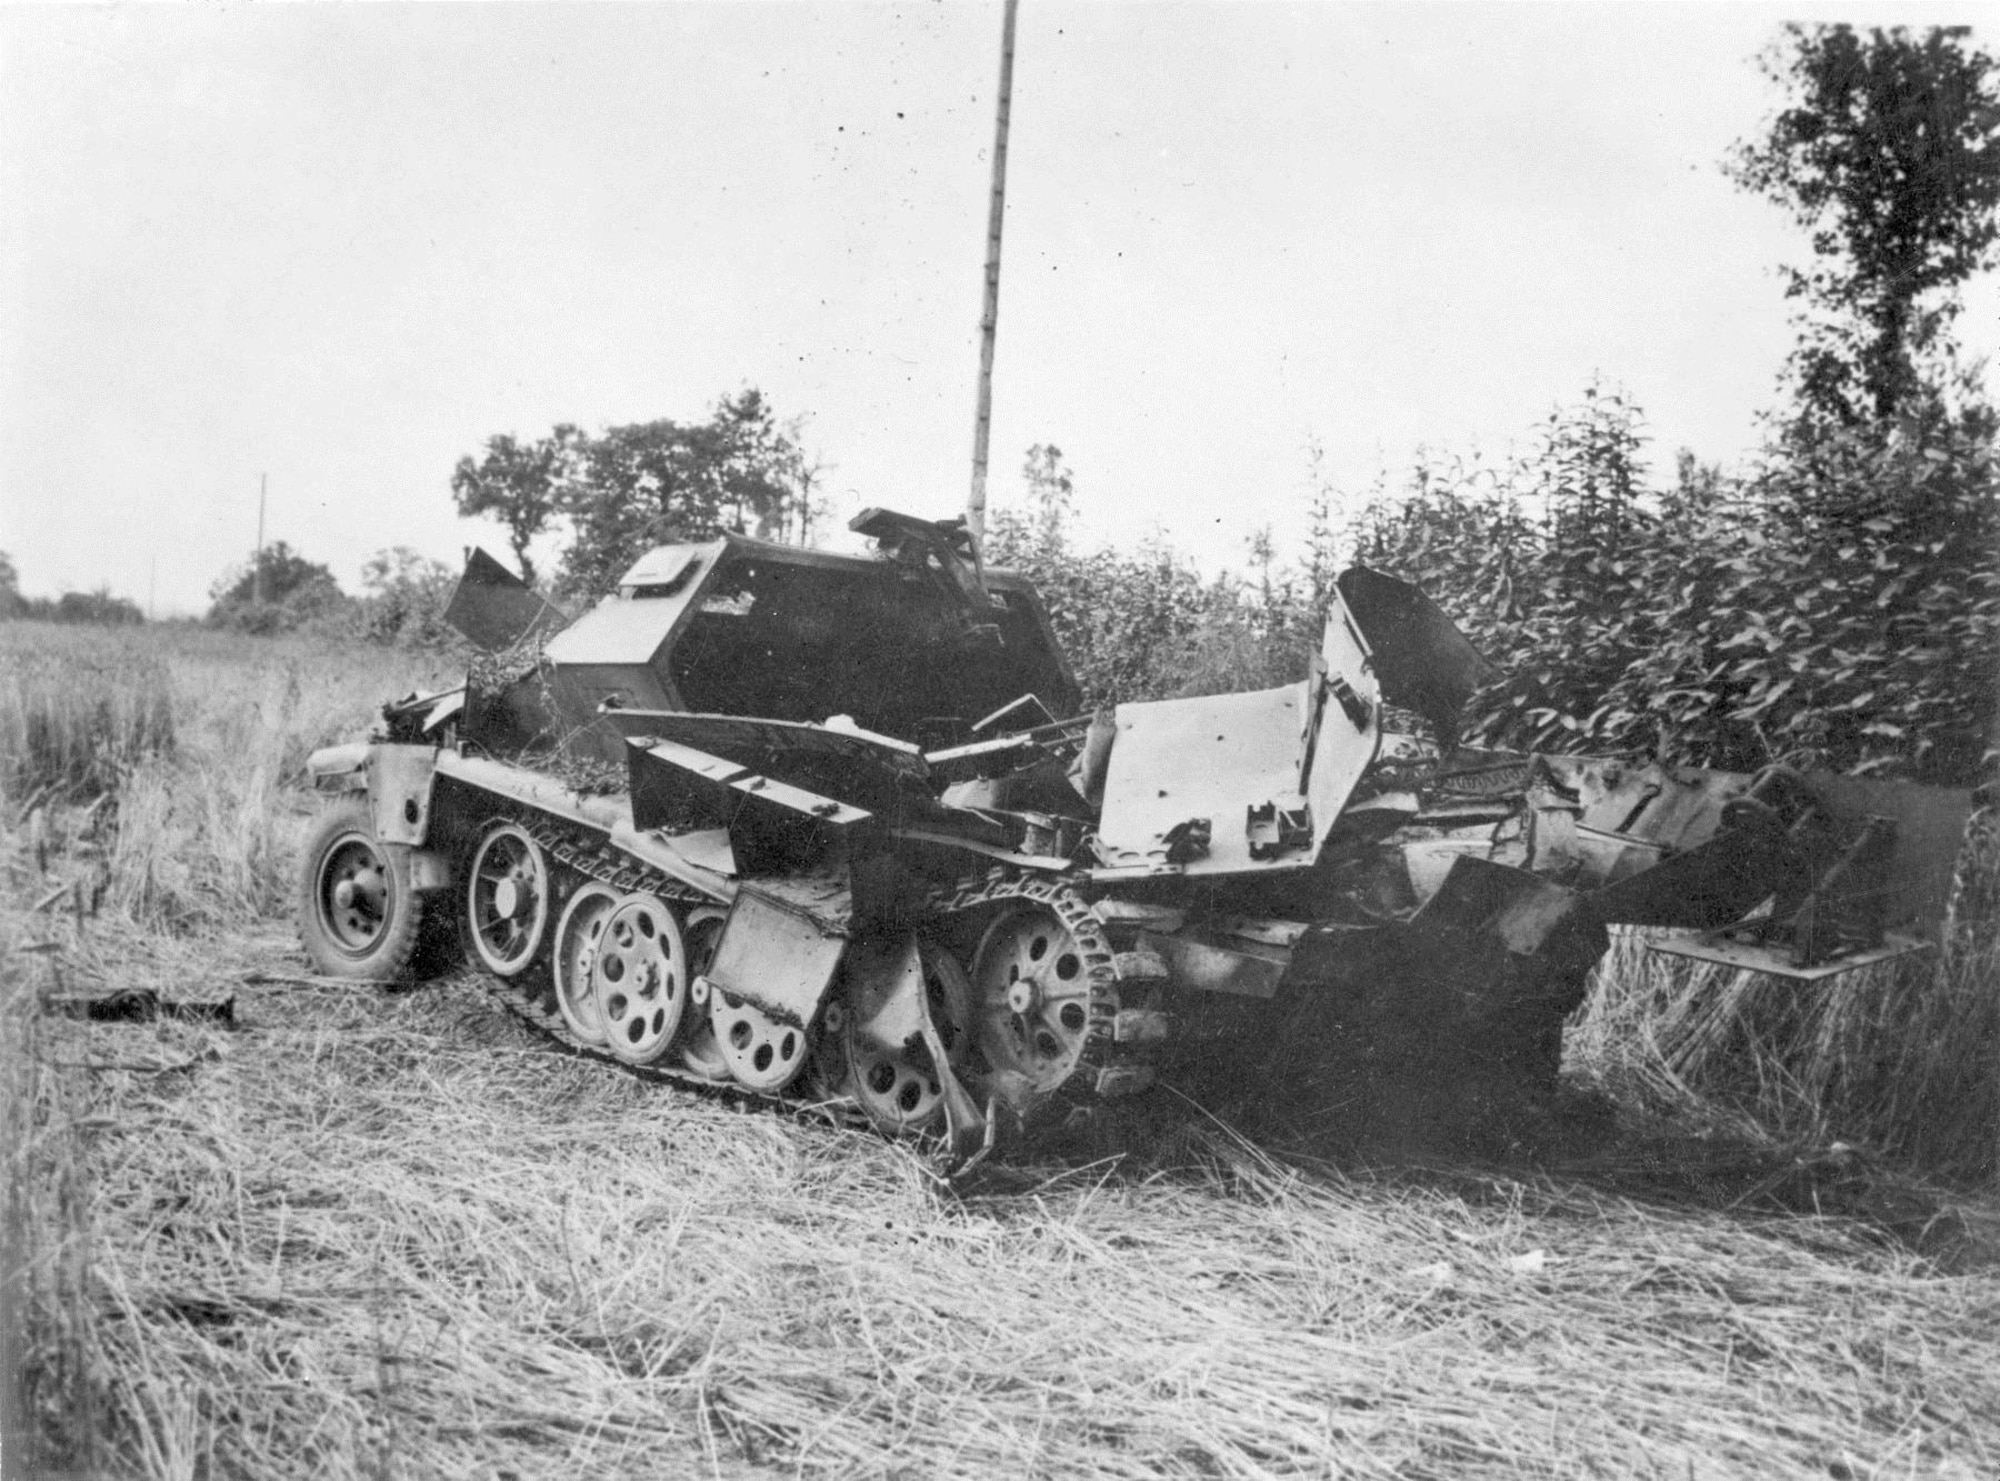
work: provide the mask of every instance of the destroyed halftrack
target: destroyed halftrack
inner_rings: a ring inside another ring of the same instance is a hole
[[[1616,924],[1646,926],[1658,948],[1808,979],[1916,948],[1941,915],[1969,794],[1772,770],[1751,777],[1608,759],[1470,752],[1452,745],[1460,706],[1494,671],[1420,590],[1360,566],[1343,573],[1311,671],[1282,688],[1080,710],[1080,695],[1033,588],[980,565],[962,527],[870,510],[855,522],[882,554],[854,558],[730,536],[651,550],[595,608],[570,624],[499,564],[475,552],[449,616],[483,653],[464,688],[387,705],[385,732],[311,757],[316,786],[351,798],[326,816],[304,852],[300,908],[303,942],[323,973],[388,980],[462,949],[525,1014],[568,1043],[673,1081],[858,1113],[887,1133],[932,1137],[961,1165],[1018,1128],[1072,1125],[1164,1081],[1207,1103],[1267,1088],[1300,1118],[1337,1117],[1384,1076],[1477,1114],[1480,1086],[1531,1100],[1554,1089],[1564,1024]]]

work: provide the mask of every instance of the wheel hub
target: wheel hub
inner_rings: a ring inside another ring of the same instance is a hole
[[[527,969],[536,958],[544,942],[550,918],[551,873],[542,849],[521,826],[501,821],[488,829],[474,853],[468,873],[466,903],[472,948],[484,967],[499,977],[514,977]]]
[[[629,897],[611,912],[597,941],[591,971],[595,1005],[612,1053],[629,1063],[648,1064],[666,1051],[681,1023],[688,994],[687,955],[680,929],[666,903],[650,896]]]
[[[604,1028],[596,1007],[593,972],[603,934],[611,915],[627,898],[603,882],[590,882],[573,895],[558,924],[552,956],[552,970],[558,1008],[569,1029],[581,1042],[598,1047],[607,1043]]]
[[[347,954],[360,954],[372,950],[388,927],[391,910],[387,881],[373,843],[363,837],[351,834],[337,842],[324,857],[316,888],[320,925],[336,948]]]
[[[1000,914],[988,927],[975,954],[972,977],[979,1004],[979,1041],[990,1065],[1023,1075],[1036,1095],[1054,1092],[1080,1065],[1089,1039],[1093,991],[1085,947],[1056,913],[1038,904],[1024,902]]]

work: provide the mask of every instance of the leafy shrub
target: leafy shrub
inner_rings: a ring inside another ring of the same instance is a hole
[[[1424,586],[1511,677],[1476,701],[1472,733],[1488,743],[1534,748],[1631,751],[1730,770],[1776,763],[1947,783],[1974,779],[1994,721],[2000,628],[1999,518],[1992,417],[1982,413],[1913,417],[1885,441],[1837,430],[1788,439],[1748,475],[1734,479],[1682,457],[1673,485],[1652,488],[1639,461],[1640,413],[1622,397],[1593,387],[1581,406],[1556,413],[1542,445],[1495,482],[1422,464],[1400,501],[1378,496],[1360,521],[1357,546],[1365,561]]]
[[[212,604],[206,619],[211,626],[262,635],[289,632],[339,614],[347,601],[328,567],[311,561],[281,540],[266,546],[249,561],[225,574],[211,590]]]

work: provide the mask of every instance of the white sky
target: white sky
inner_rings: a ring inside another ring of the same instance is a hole
[[[490,434],[705,414],[719,395],[754,384],[786,415],[806,412],[841,518],[866,502],[938,517],[960,510],[968,478],[999,8],[953,4],[0,8],[0,538],[33,595],[105,583],[162,613],[200,610],[210,583],[253,545],[259,472],[270,474],[269,534],[330,565],[350,589],[370,552],[403,543],[447,560],[497,532],[452,515],[448,474]],[[1206,541],[1234,559],[1257,524],[1298,529],[1309,438],[1323,443],[1335,479],[1356,490],[1421,444],[1498,456],[1601,371],[1646,407],[1662,468],[1678,446],[1727,463],[1749,450],[1791,337],[1774,265],[1806,251],[1779,211],[1730,187],[1717,164],[1777,103],[1751,60],[1788,16],[1923,23],[1968,17],[1913,7],[1117,4],[1024,0],[1018,45],[993,432],[994,498],[1008,499],[1030,442],[1061,445],[1096,535],[1164,529],[1191,552]],[[1971,292],[1962,337],[1983,352],[2000,343],[2000,294],[1989,276]]]

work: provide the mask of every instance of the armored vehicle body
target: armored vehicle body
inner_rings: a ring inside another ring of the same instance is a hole
[[[962,1165],[1014,1128],[1069,1124],[1162,1082],[1213,1095],[1338,1061],[1354,1076],[1404,1075],[1464,1104],[1468,1086],[1533,1098],[1554,1088],[1563,1026],[1615,924],[1654,926],[1660,947],[1810,977],[1914,948],[1939,918],[1970,796],[1771,771],[1752,777],[1613,760],[1468,752],[1453,745],[1458,708],[1494,671],[1419,590],[1359,566],[1342,575],[1311,671],[1283,688],[1079,710],[1079,692],[1030,585],[981,568],[961,526],[870,510],[855,522],[881,554],[852,558],[732,537],[650,551],[607,598],[572,624],[483,554],[473,558],[450,615],[483,652],[464,688],[387,705],[377,737],[313,756],[315,785],[342,795],[302,859],[299,918],[308,954],[329,975],[395,978],[456,943],[533,1019],[574,1046],[679,1082],[855,1110],[887,1133],[934,1137]]]

